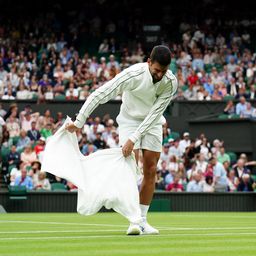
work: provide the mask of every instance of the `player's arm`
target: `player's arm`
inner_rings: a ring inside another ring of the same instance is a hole
[[[156,124],[159,120],[172,99],[175,97],[177,91],[178,83],[177,85],[177,80],[176,78],[170,81],[171,85],[171,90],[169,86],[168,87],[155,101],[153,106],[150,111],[146,117],[136,130],[129,138],[133,143],[134,143],[141,138],[140,137],[146,134],[148,130]]]
[[[79,112],[74,123],[69,124],[66,128],[68,131],[73,132],[80,128],[82,128],[87,118],[93,111],[98,105],[103,104],[107,102],[114,97],[123,92],[123,91],[132,87],[132,82],[133,72],[127,72],[127,70],[124,70],[124,71],[117,75],[111,80],[106,83],[91,94],[85,102]]]

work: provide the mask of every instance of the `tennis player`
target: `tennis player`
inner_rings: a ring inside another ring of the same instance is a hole
[[[122,103],[119,114],[116,119],[119,126],[119,133],[120,143],[124,157],[128,156],[134,151],[137,161],[140,148],[143,153],[143,171],[144,175],[140,192],[140,204],[142,221],[139,223],[131,223],[127,231],[127,235],[154,234],[159,234],[158,230],[150,225],[147,221],[147,213],[154,193],[156,169],[162,148],[162,121],[163,113],[177,92],[177,79],[169,69],[171,58],[171,53],[169,48],[163,45],[158,45],[153,48],[147,62],[136,64],[124,70],[91,94],[83,105],[78,114],[75,121],[67,126],[66,129],[71,132],[83,127],[88,117],[99,104],[103,104],[122,93]]]

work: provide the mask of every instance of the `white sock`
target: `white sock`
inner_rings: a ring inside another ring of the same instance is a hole
[[[149,210],[149,205],[146,205],[140,204],[141,214],[142,218],[145,219],[146,219],[148,210]]]

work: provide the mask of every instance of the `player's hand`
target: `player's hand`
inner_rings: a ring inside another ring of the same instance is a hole
[[[129,157],[127,156],[131,155],[132,152],[134,147],[134,144],[129,138],[128,141],[124,144],[122,148],[122,152],[124,156],[125,157]]]
[[[65,128],[67,128],[65,129],[72,133],[77,131],[80,129],[77,127],[72,123],[68,124],[67,124]]]

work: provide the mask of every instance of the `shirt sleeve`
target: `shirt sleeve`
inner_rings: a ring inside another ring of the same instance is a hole
[[[113,79],[109,81],[95,91],[91,94],[83,105],[78,114],[74,123],[75,127],[82,128],[87,118],[93,111],[98,105],[103,104],[107,102],[114,97],[121,93],[125,90],[128,90],[132,88],[132,80],[131,80],[133,77],[138,75],[138,71],[133,71],[127,72],[127,70],[124,70],[113,78]]]
[[[159,120],[163,114],[163,113],[171,101],[175,96],[177,91],[178,84],[176,78],[171,80],[170,79],[171,87],[167,85],[167,88],[156,100],[153,106],[150,111],[146,117],[136,130],[129,138],[134,144],[137,140],[138,140],[150,130]]]

